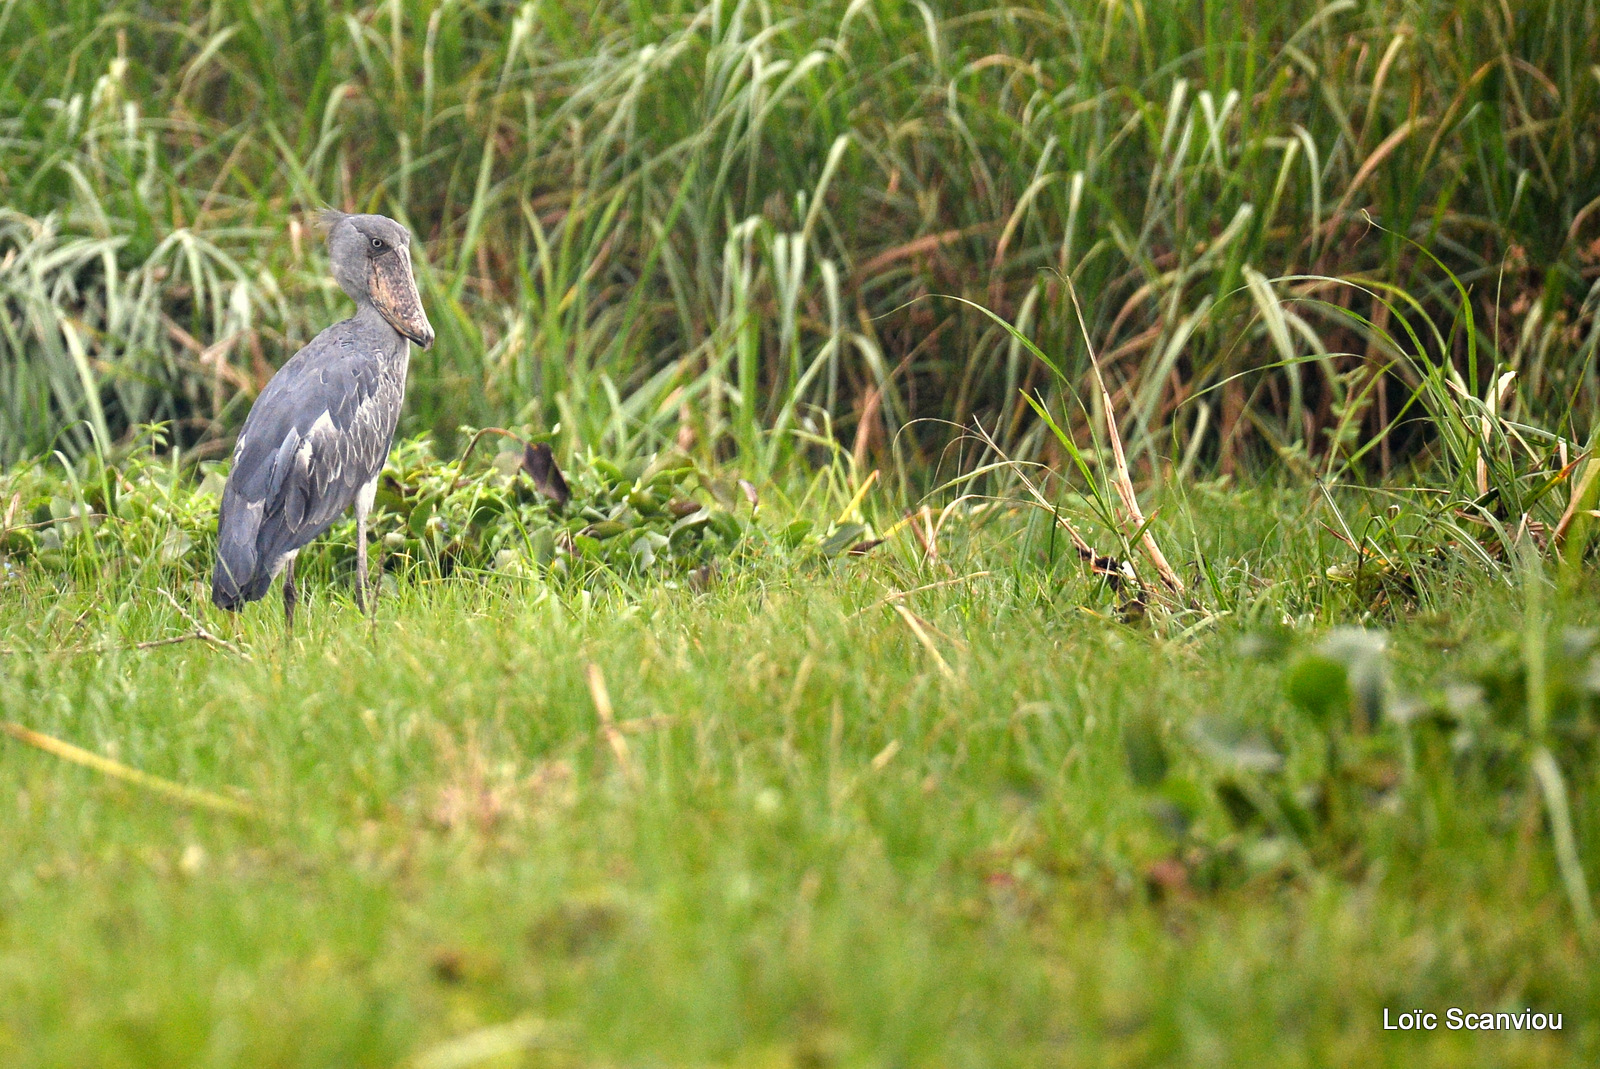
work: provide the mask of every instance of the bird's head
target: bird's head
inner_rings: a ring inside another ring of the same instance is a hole
[[[410,236],[405,228],[385,215],[347,214],[329,210],[323,215],[333,276],[343,290],[359,304],[371,304],[396,331],[424,349],[430,348],[435,336],[421,303],[413,274],[409,252]]]

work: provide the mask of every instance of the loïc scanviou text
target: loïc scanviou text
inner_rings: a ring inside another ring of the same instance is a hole
[[[1453,1006],[1442,1013],[1419,1010],[1395,1012],[1386,1007],[1383,1011],[1383,1026],[1384,1030],[1425,1031],[1435,1030],[1441,1025],[1450,1030],[1521,1030],[1558,1031],[1563,1029],[1563,1014],[1536,1012],[1530,1009],[1519,1011],[1472,1012]]]

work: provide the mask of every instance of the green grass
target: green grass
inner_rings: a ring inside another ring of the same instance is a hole
[[[1157,472],[1192,454],[1205,467],[1286,452],[1322,464],[1383,436],[1419,380],[1383,339],[1417,318],[1327,277],[1398,287],[1446,324],[1462,302],[1418,244],[1466,282],[1479,324],[1473,394],[1484,397],[1493,372],[1517,371],[1506,411],[1586,441],[1594,424],[1600,297],[1600,11],[1595,0],[1285,0],[1138,5],[1066,0],[982,4],[717,2],[488,5],[412,0],[347,5],[178,0],[155,3],[3,0],[0,20],[0,461],[35,455],[58,442],[74,453],[145,420],[176,420],[184,443],[220,447],[270,370],[345,308],[327,276],[311,221],[320,205],[387,211],[416,230],[419,279],[439,342],[416,362],[405,429],[452,436],[460,423],[561,427],[563,449],[631,453],[683,435],[706,461],[738,451],[763,471],[806,448],[783,430],[836,439],[865,456],[921,466],[948,440],[934,419],[982,422],[1014,456],[1060,458],[1017,391],[1054,386],[1000,328],[942,293],[986,304],[1058,355],[1074,385],[1089,369],[1061,279],[1075,282],[1139,471]],[[1410,421],[1363,464],[1385,475],[1430,443],[1427,426]],[[1424,355],[1468,369],[1467,335],[1446,329]]]
[[[342,585],[315,578],[291,642],[271,600],[234,619],[192,609],[240,654],[199,641],[142,651],[126,647],[194,629],[158,591],[204,604],[184,571],[112,565],[92,580],[22,568],[0,587],[0,697],[9,718],[169,780],[250,801],[264,818],[219,817],[0,738],[6,831],[0,852],[0,1051],[7,1066],[786,1065],[1584,1065],[1600,1056],[1600,988],[1528,756],[1541,745],[1555,753],[1581,864],[1600,857],[1592,656],[1560,629],[1594,622],[1592,581],[1568,598],[1539,578],[1432,570],[1429,612],[1320,575],[1354,554],[1315,523],[1323,508],[1294,488],[1243,493],[1203,489],[1163,501],[1162,539],[1201,546],[1226,600],[1202,615],[1117,622],[1119,598],[1023,512],[953,513],[931,562],[904,530],[867,556],[835,559],[758,546],[704,589],[625,576],[582,589],[534,580],[400,582],[369,630]],[[1381,1011],[1449,1007],[1562,1011],[1564,1032],[1517,1036],[1383,1032]],[[1321,685],[1320,633],[1351,618],[1392,629],[1387,684]],[[598,718],[588,666],[600,669],[626,745],[619,756]]]

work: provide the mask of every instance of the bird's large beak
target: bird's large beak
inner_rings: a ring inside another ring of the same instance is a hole
[[[369,290],[374,306],[393,328],[423,349],[430,347],[436,335],[424,311],[412,272],[408,252],[401,248],[369,261]]]

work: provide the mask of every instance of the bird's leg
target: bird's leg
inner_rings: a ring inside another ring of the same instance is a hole
[[[294,570],[294,560],[291,556],[284,566],[283,593],[286,633],[291,633],[293,628],[295,606],[298,598],[293,576]]]
[[[357,492],[354,505],[358,528],[356,594],[358,608],[364,613],[368,613],[375,624],[377,591],[368,589],[368,559],[367,530],[368,518],[374,502],[378,480],[376,475]]]
[[[365,614],[368,610],[368,558],[367,535],[367,512],[358,505],[356,510],[357,522],[357,554],[355,594],[358,610]],[[374,615],[376,607],[374,597],[372,607]]]

